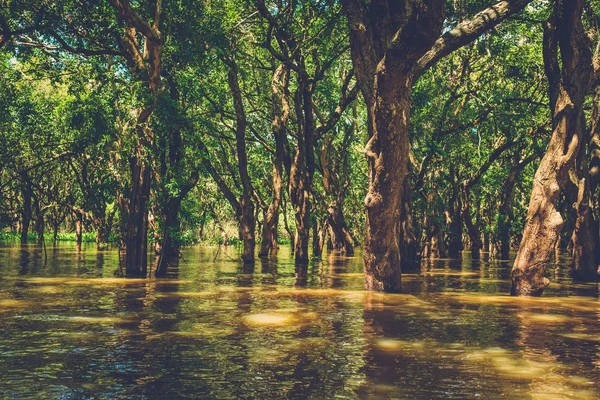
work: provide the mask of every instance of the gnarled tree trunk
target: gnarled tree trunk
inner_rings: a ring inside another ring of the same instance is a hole
[[[548,148],[535,175],[528,213],[522,240],[513,266],[511,294],[522,296],[539,296],[550,282],[545,276],[546,266],[551,260],[555,246],[558,242],[563,222],[563,218],[557,207],[560,194],[565,188],[575,167],[575,162],[585,137],[585,124],[583,106],[584,99],[591,86],[593,70],[590,44],[584,30],[581,18],[584,0],[556,0],[554,18],[561,18],[556,25],[556,41],[561,50],[562,72],[558,73],[558,63],[555,50],[552,57],[545,57],[546,69],[552,71],[549,80],[553,83],[553,76],[561,76],[556,93],[553,112],[553,131]]]
[[[410,110],[410,95],[413,84],[423,72],[443,57],[472,41],[507,17],[521,10],[530,0],[502,1],[479,13],[438,37],[442,29],[445,12],[445,2],[441,0],[408,0],[393,2],[342,0],[342,6],[348,20],[352,58],[358,84],[367,105],[370,138],[365,150],[369,161],[369,191],[366,197],[367,218],[364,248],[366,289],[396,291],[400,289],[401,260],[398,245],[398,229],[404,180],[407,174],[408,148],[408,129]]]

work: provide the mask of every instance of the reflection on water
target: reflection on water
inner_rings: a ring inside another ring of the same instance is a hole
[[[0,251],[0,397],[5,398],[286,398],[478,398],[589,399],[600,397],[600,306],[596,284],[572,284],[560,269],[553,270],[552,284],[539,300],[507,297],[509,264],[438,259],[425,266],[420,274],[404,274],[402,294],[364,293],[361,254],[351,258],[330,255],[298,271],[286,247],[274,259],[262,260],[252,269],[244,268],[236,260],[235,249],[185,248],[180,266],[164,280],[125,279],[114,276],[118,263],[118,253],[64,245],[47,251],[3,245]]]

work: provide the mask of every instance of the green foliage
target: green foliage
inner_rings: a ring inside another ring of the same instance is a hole
[[[158,28],[165,42],[161,55],[161,83],[156,95],[149,89],[147,71],[137,71],[124,43],[125,25],[110,2],[35,1],[11,0],[6,9],[8,26],[27,32],[13,37],[0,50],[0,205],[0,222],[5,229],[17,230],[24,213],[27,188],[32,189],[30,233],[37,221],[44,221],[46,233],[57,227],[60,239],[71,240],[76,219],[81,219],[87,234],[108,229],[110,242],[122,241],[127,218],[134,154],[152,169],[149,209],[152,218],[151,237],[167,234],[178,244],[237,242],[238,236],[235,203],[224,197],[223,184],[238,201],[243,194],[236,136],[238,120],[229,81],[231,65],[235,60],[247,127],[244,142],[259,229],[273,194],[273,166],[277,144],[273,132],[273,72],[282,62],[291,69],[287,96],[290,116],[285,132],[287,160],[295,156],[304,122],[298,88],[307,74],[313,93],[314,108],[309,111],[317,132],[337,110],[345,79],[352,69],[346,22],[339,2],[310,0],[296,4],[265,1],[271,20],[258,11],[255,3],[242,0],[195,1],[179,0],[165,2]],[[448,240],[450,213],[466,200],[473,220],[484,235],[497,240],[504,184],[513,166],[535,153],[543,153],[549,136],[547,87],[542,56],[542,26],[534,22],[547,19],[550,7],[544,2],[533,2],[521,18],[512,18],[439,62],[415,83],[411,101],[411,171],[413,223],[419,241],[434,227]],[[315,168],[311,192],[313,222],[323,226],[329,208],[342,193],[341,207],[352,236],[362,242],[365,218],[364,199],[368,186],[368,167],[363,148],[368,139],[365,105],[360,96],[347,107],[329,131],[314,138]],[[520,172],[512,197],[510,229],[514,237],[521,230],[537,160]],[[447,2],[446,25],[447,29],[490,4],[481,1]],[[294,210],[289,200],[288,170],[285,171],[278,240],[290,242],[286,225],[294,232]],[[463,200],[460,185],[475,176],[499,146],[511,143],[482,173]],[[154,22],[152,2],[132,2],[132,8],[141,21]],[[166,226],[165,214],[170,208],[177,207],[176,226]],[[144,110],[152,112],[148,125],[140,126],[137,121]],[[325,172],[327,165],[333,177],[330,190],[326,191]],[[144,38],[137,32],[138,51],[144,52]],[[281,29],[291,41],[282,44],[277,29]],[[599,2],[593,1],[590,8],[597,11]],[[3,233],[1,237],[12,238],[16,233]],[[347,91],[357,83],[353,76]]]

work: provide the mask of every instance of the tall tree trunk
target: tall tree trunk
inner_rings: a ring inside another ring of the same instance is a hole
[[[574,186],[573,206],[576,216],[574,229],[571,238],[570,247],[572,251],[572,261],[573,277],[578,280],[587,281],[593,281],[598,279],[600,275],[600,235],[598,221],[594,215],[592,208],[592,197],[598,186],[600,174],[600,86],[595,84],[591,117],[591,130],[589,136],[584,142],[590,145],[581,147],[576,164],[577,168],[577,180]]]
[[[404,181],[406,177],[409,146],[408,129],[410,110],[410,96],[412,85],[424,71],[443,57],[474,40],[509,16],[521,10],[530,0],[503,1],[479,13],[438,37],[442,30],[445,14],[445,0],[409,0],[397,2],[342,0],[342,6],[348,20],[352,58],[358,84],[369,111],[368,122],[370,138],[366,147],[366,153],[369,160],[369,191],[365,200],[367,211],[367,222],[364,251],[366,289],[396,291],[400,290],[400,254],[398,246],[398,225],[400,217]]]
[[[287,151],[286,128],[289,118],[289,96],[288,92],[289,80],[289,69],[282,63],[273,73],[271,88],[272,92],[273,110],[272,131],[276,145],[272,179],[273,187],[273,196],[270,204],[265,213],[264,218],[262,233],[261,247],[259,253],[259,257],[265,257],[278,248],[277,237],[279,214],[279,210],[281,202],[283,185],[283,162]]]
[[[148,211],[147,206],[150,193],[150,181],[151,171],[143,154],[143,150],[139,144],[135,156],[131,157],[130,162],[131,185],[128,206],[128,217],[126,221],[126,230],[125,243],[126,253],[125,258],[126,276],[134,277],[147,276],[147,243],[148,221]]]
[[[248,171],[248,163],[246,147],[246,135],[247,123],[241,91],[239,86],[238,67],[234,58],[225,60],[229,67],[228,78],[229,87],[233,97],[236,119],[236,147],[238,162],[238,167],[242,185],[242,193],[240,204],[241,214],[239,220],[239,232],[244,246],[242,258],[245,264],[254,264],[255,260],[255,236],[256,222],[254,214],[255,206],[252,198],[254,191]]]
[[[369,112],[373,121],[373,134],[366,146],[366,152],[369,162],[369,189],[365,201],[367,212],[367,219],[364,248],[366,289],[371,290],[394,292],[400,291],[401,262],[399,245],[400,241],[398,235],[404,182],[407,176],[407,165],[409,149],[408,128],[412,82],[409,76],[399,66],[382,63],[378,66],[375,81],[375,101]]]
[[[310,89],[307,77],[300,76],[294,103],[299,124],[297,148],[290,171],[289,188],[290,201],[294,210],[296,230],[296,236],[294,243],[295,262],[299,264],[306,264],[309,260],[309,235],[311,215],[311,193],[314,170],[313,129],[314,131],[312,93]]]
[[[130,159],[130,177],[129,198],[127,206],[127,218],[125,222],[125,264],[126,276],[137,277],[147,275],[147,256],[148,204],[150,193],[151,168],[150,161],[146,155],[147,150],[151,149],[154,143],[154,135],[150,126],[150,119],[158,103],[159,88],[161,80],[161,56],[163,44],[162,35],[159,28],[162,11],[162,0],[156,0],[153,9],[152,22],[147,22],[133,10],[129,1],[123,0],[109,0],[118,13],[120,19],[125,22],[126,28],[121,43],[131,74],[141,80],[148,91],[149,104],[139,110],[136,123],[136,134],[133,153]],[[138,38],[139,34],[144,37],[143,53]]]
[[[593,73],[592,56],[589,40],[585,33],[581,19],[584,0],[556,0],[554,17],[562,19],[557,22],[555,34],[561,51],[562,73],[557,70],[558,61],[554,50],[554,57],[544,57],[547,70],[554,70],[548,79],[553,82],[553,76],[562,75],[557,92],[553,116],[553,131],[548,148],[535,175],[526,223],[521,243],[513,266],[511,294],[522,296],[539,296],[550,282],[545,276],[546,266],[550,262],[555,247],[558,241],[563,223],[563,219],[557,207],[560,194],[566,187],[570,172],[574,172],[575,162],[585,137],[585,124],[583,106],[584,98],[590,88]]]

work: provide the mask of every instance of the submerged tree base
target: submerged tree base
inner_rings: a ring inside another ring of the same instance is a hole
[[[512,284],[510,292],[511,296],[526,296],[539,297],[550,282],[548,278],[539,275],[540,269],[528,269],[524,270],[514,270],[512,274]],[[544,267],[541,271],[545,271]]]

